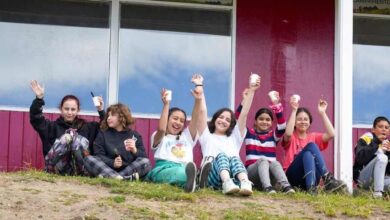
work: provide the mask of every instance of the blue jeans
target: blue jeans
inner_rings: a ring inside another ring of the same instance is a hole
[[[317,145],[311,142],[306,145],[302,150],[295,158],[286,171],[286,175],[291,185],[306,190],[310,189],[317,186],[319,182],[321,177],[325,175],[328,171],[322,155]]]

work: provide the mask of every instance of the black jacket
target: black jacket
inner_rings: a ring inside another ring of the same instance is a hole
[[[116,170],[120,170],[129,165],[135,160],[139,157],[147,158],[141,135],[137,132],[130,129],[119,132],[112,128],[108,128],[108,129],[104,131],[100,131],[97,136],[94,143],[94,150],[95,156],[99,157],[103,162],[112,168]],[[137,152],[136,154],[126,151],[124,143],[125,139],[133,138],[136,139],[136,144]],[[121,168],[117,169],[114,168],[114,160],[119,154],[122,159],[123,166]]]
[[[66,130],[70,128],[77,129],[78,133],[89,140],[89,149],[92,155],[93,154],[92,150],[93,142],[98,132],[100,126],[98,122],[87,122],[77,117],[73,123],[65,122],[62,116],[54,121],[51,121],[45,118],[43,114],[43,107],[45,103],[43,99],[35,98],[30,107],[30,122],[33,127],[38,133],[42,142],[44,156],[46,155],[54,143],[56,139],[60,137],[64,134]],[[104,116],[104,111],[100,111],[99,114],[100,120],[103,120]]]
[[[370,133],[366,133],[360,137],[357,144],[355,148],[355,160],[353,168],[353,178],[356,183],[360,173],[360,172],[363,168],[365,166],[373,159],[376,157],[376,153],[381,142],[375,135],[375,134]],[[390,173],[390,164],[388,164],[386,168],[386,174],[389,175]],[[390,152],[386,152],[385,154],[390,158]]]

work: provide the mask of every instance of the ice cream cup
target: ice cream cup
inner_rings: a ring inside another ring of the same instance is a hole
[[[261,77],[259,75],[255,73],[251,73],[249,81],[250,85],[254,85],[258,82],[256,81]]]
[[[171,101],[172,99],[172,91],[170,90],[166,90],[165,95],[166,93],[166,99],[167,101]]]
[[[100,106],[99,96],[95,96],[91,99],[93,99],[94,106],[97,106],[95,107]]]

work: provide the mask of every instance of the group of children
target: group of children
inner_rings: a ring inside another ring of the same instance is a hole
[[[294,187],[315,194],[322,178],[325,192],[340,192],[346,187],[345,183],[334,178],[327,168],[321,151],[327,148],[329,142],[334,136],[334,129],[326,113],[327,101],[320,99],[318,106],[318,111],[325,127],[325,133],[308,132],[313,119],[310,113],[305,107],[299,107],[299,97],[295,96],[290,97],[291,114],[286,124],[279,95],[276,91],[272,96],[270,108],[260,108],[256,113],[253,127],[247,126],[247,118],[255,92],[260,86],[260,78],[250,84],[243,94],[242,101],[235,113],[228,108],[222,108],[213,114],[211,121],[207,122],[207,107],[203,88],[204,79],[199,73],[192,76],[194,104],[191,120],[186,126],[187,115],[182,109],[170,106],[171,98],[165,88],[160,92],[163,106],[157,130],[153,134],[151,148],[154,152],[155,166],[152,168],[139,134],[130,128],[134,120],[128,107],[119,103],[108,107],[104,113],[103,99],[99,98],[98,110],[101,122],[88,122],[79,118],[80,104],[77,97],[70,95],[65,96],[60,103],[61,116],[55,121],[47,120],[42,113],[44,90],[35,80],[31,82],[31,87],[36,96],[30,108],[30,121],[42,140],[46,171],[63,175],[84,175],[131,180],[143,179],[158,183],[167,183],[181,187],[187,192],[194,192],[197,185],[201,188],[208,187],[221,190],[225,194],[252,195],[252,186],[269,193],[274,193],[279,190],[285,193],[295,193]],[[374,197],[382,197],[382,193],[390,188],[390,170],[387,164],[390,145],[386,138],[389,134],[389,121],[384,117],[380,117],[375,120],[372,132],[363,136],[356,147],[356,161],[354,167],[354,178],[360,186],[367,188],[374,184]],[[203,157],[199,172],[193,160],[193,148],[199,140]],[[284,150],[283,162],[276,159],[276,147],[279,141]],[[243,142],[245,142],[246,160],[242,163],[239,153]],[[273,123],[276,119],[275,131]]]

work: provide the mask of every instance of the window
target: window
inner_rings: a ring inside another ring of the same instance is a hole
[[[353,40],[354,44],[353,49],[353,73],[354,77],[353,86],[353,122],[355,125],[360,124],[371,126],[375,117],[382,116],[390,117],[390,98],[388,91],[390,87],[390,60],[389,56],[390,52],[390,5],[388,1],[377,1],[363,0],[365,1],[354,0],[354,27]]]
[[[125,4],[121,5],[121,17],[119,65],[119,101],[127,104],[131,107],[133,112],[160,115],[162,103],[160,97],[160,92],[163,87],[173,91],[173,98],[171,106],[177,106],[184,109],[187,113],[191,112],[194,101],[190,91],[193,87],[190,80],[193,73],[203,73],[205,80],[205,90],[207,98],[207,103],[210,114],[223,106],[230,106],[231,64],[231,11],[221,11],[206,9],[180,8],[176,7]]]
[[[5,0],[0,2],[0,65],[3,78],[0,82],[0,106],[25,108],[30,105],[34,95],[29,86],[29,80],[36,79],[45,86],[45,93],[46,109],[57,108],[62,97],[67,94],[73,94],[80,98],[82,110],[96,112],[90,97],[90,90],[100,95],[106,96],[107,78],[109,63],[109,3],[90,2],[39,0],[35,1],[11,0]]]

